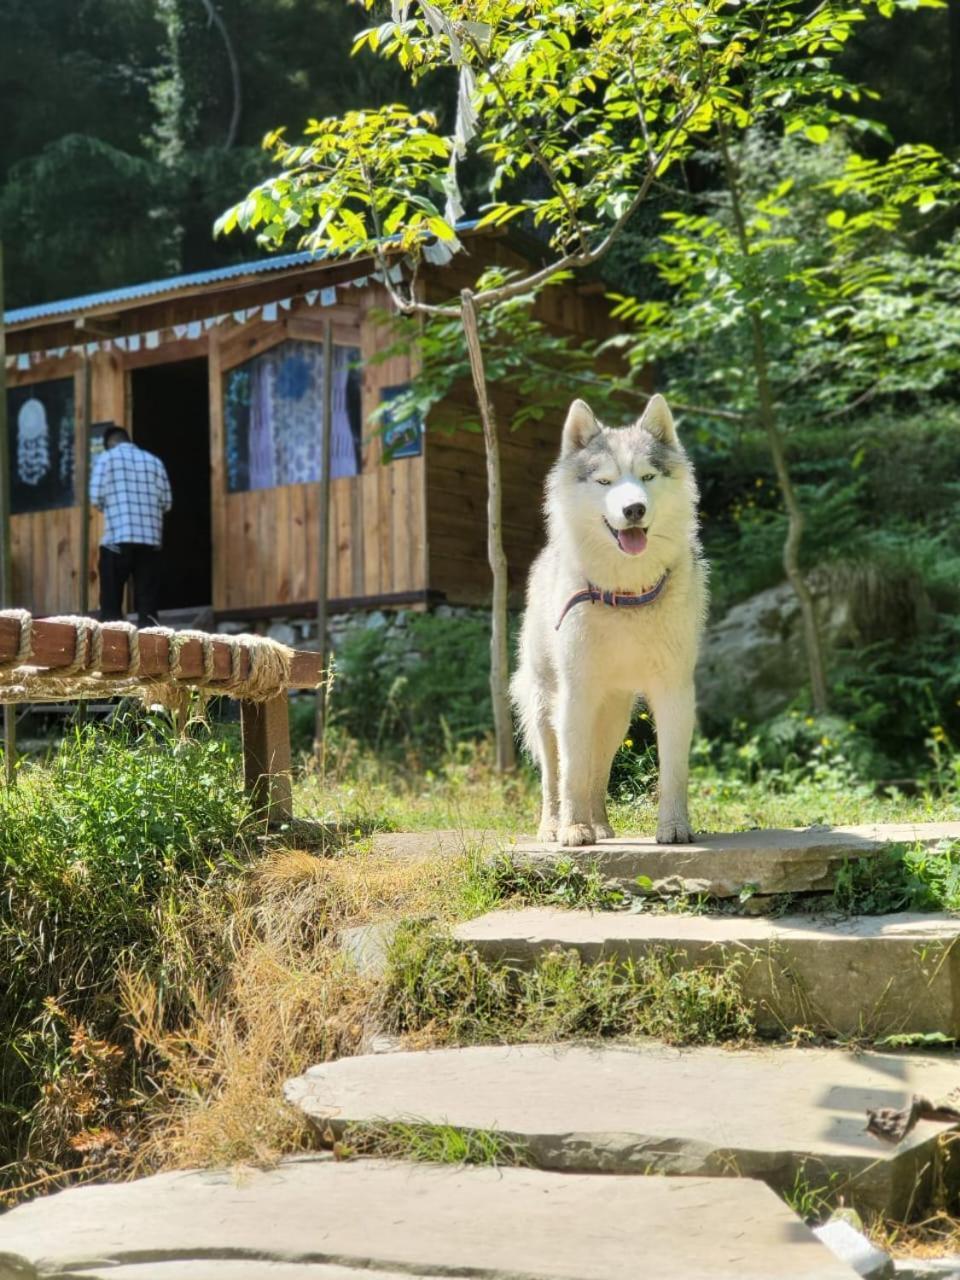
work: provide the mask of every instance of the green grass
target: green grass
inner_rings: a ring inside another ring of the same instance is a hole
[[[524,1146],[497,1132],[479,1129],[456,1129],[451,1126],[420,1121],[396,1122],[371,1122],[346,1126],[341,1139],[335,1142],[334,1149],[341,1157],[360,1155],[448,1165],[476,1165],[489,1167],[528,1166],[533,1162]],[[328,1141],[334,1135],[328,1130]]]
[[[296,784],[296,802],[299,815],[372,830],[482,830],[509,836],[535,832],[539,813],[538,782],[535,772],[525,763],[512,776],[499,776],[492,770],[490,743],[458,745],[437,768],[424,770],[379,760],[344,740],[331,750],[325,775],[311,769]],[[847,763],[825,749],[806,766],[788,771],[760,767],[751,759],[729,752],[722,762],[713,762],[702,746],[695,750],[690,785],[691,819],[696,830],[704,832],[735,831],[762,828],[960,820],[960,788],[953,782],[953,770],[940,766],[945,782],[910,796],[894,789],[878,795],[872,783],[861,781]],[[656,789],[647,781],[643,787],[623,788],[609,805],[615,831],[652,834],[656,831]]]
[[[381,997],[382,1017],[387,1028],[398,1034],[427,1033],[432,1043],[459,1044],[547,1042],[569,1039],[651,1036],[672,1044],[705,1043],[747,1039],[754,1034],[753,1020],[741,991],[739,962],[735,960],[716,966],[682,968],[667,948],[658,949],[638,960],[613,958],[587,964],[573,951],[553,951],[541,956],[528,969],[487,962],[472,948],[459,946],[442,930],[430,925],[406,924],[399,929],[390,950],[387,974]]]
[[[468,914],[478,914],[504,906],[548,905],[593,910],[616,910],[629,906],[631,899],[628,893],[610,884],[596,865],[582,867],[571,857],[560,856],[548,865],[525,865],[515,860],[508,854],[501,854],[494,858],[477,858],[473,864],[463,890],[466,905],[471,909]]]
[[[827,1219],[836,1206],[838,1195],[836,1187],[840,1175],[834,1172],[830,1173],[821,1165],[818,1169],[814,1179],[810,1176],[808,1163],[804,1162],[798,1167],[792,1185],[782,1193],[782,1197],[792,1210],[810,1226]],[[813,1185],[814,1180],[821,1185]]]

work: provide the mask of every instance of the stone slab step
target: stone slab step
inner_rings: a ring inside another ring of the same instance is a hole
[[[658,1045],[589,1047],[575,1044],[560,1046],[488,1046],[355,1057],[317,1066],[286,1083],[285,1097],[322,1126],[411,1121],[501,1133],[527,1148],[537,1167],[560,1170],[676,1175],[730,1175],[760,1179],[781,1193],[792,1189],[799,1171],[812,1187],[831,1184],[835,1198],[897,1217],[910,1208],[921,1210],[932,1189],[935,1140],[950,1125],[921,1121],[900,1146],[887,1146],[865,1132],[866,1108],[907,1105],[913,1092],[942,1097],[960,1083],[960,1055],[855,1054],[837,1049],[673,1049]]]
[[[267,1275],[343,1280],[349,1275],[370,1280],[469,1275],[479,1280],[617,1280],[641,1274],[664,1280],[685,1280],[708,1275],[716,1280],[850,1280],[857,1274],[832,1254],[768,1188],[756,1182],[727,1179],[602,1178],[518,1169],[461,1168],[367,1161],[341,1163],[316,1158],[288,1161],[272,1171],[167,1173],[129,1184],[80,1187],[19,1207],[0,1218],[0,1280],[266,1280]]]
[[[832,890],[837,870],[845,860],[874,855],[890,844],[934,846],[942,840],[960,839],[960,822],[944,822],[779,829],[699,836],[693,845],[659,845],[652,837],[634,836],[615,837],[590,846],[572,849],[522,839],[504,849],[519,862],[548,868],[559,860],[571,860],[584,869],[596,866],[607,879],[629,890],[660,895],[689,894],[721,898],[736,897],[749,888],[759,895]],[[638,876],[652,882],[646,888],[637,885]]]
[[[805,1026],[824,1034],[878,1038],[894,1034],[941,1034],[960,1039],[960,919],[937,913],[904,913],[837,920],[809,915],[773,918],[664,913],[591,912],[533,908],[489,913],[456,926],[454,936],[493,962],[528,965],[553,948],[574,949],[589,961],[611,956],[640,957],[654,949],[670,951],[682,967],[723,964],[737,958],[745,997],[753,1007],[758,1029],[769,1032]]]

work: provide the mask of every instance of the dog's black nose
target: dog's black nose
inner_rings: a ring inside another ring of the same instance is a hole
[[[646,511],[645,503],[635,503],[624,507],[623,512],[623,517],[632,524],[640,523]]]

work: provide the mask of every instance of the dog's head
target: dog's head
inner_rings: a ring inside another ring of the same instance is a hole
[[[670,409],[662,396],[654,395],[640,419],[628,427],[608,428],[599,423],[588,405],[580,399],[572,403],[563,430],[561,454],[549,481],[547,507],[553,527],[572,535],[586,560],[618,581],[643,577],[646,566],[661,568],[670,564],[676,552],[667,544],[688,545],[696,524],[696,488],[689,461],[680,443]]]

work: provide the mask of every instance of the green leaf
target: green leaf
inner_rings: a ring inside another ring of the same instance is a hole
[[[821,124],[814,124],[805,126],[804,133],[808,140],[817,145],[821,145],[829,140],[830,134],[830,130]]]
[[[356,213],[348,208],[344,207],[340,210],[341,220],[358,245],[365,244],[368,238],[364,222]]]
[[[847,216],[845,210],[838,208],[830,212],[826,218],[827,225],[836,229],[843,227],[847,220]]]

